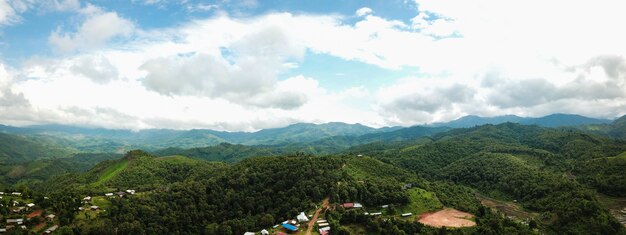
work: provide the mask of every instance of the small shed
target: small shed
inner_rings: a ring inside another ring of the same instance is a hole
[[[54,214],[50,214],[46,216],[46,219],[50,221],[53,221],[55,217],[55,215]]]
[[[403,217],[412,216],[412,213],[404,213],[400,215]]]
[[[270,234],[269,231],[265,230],[267,229],[262,229],[264,230],[261,230],[261,234],[264,235],[269,235]]]
[[[106,198],[107,197],[111,197],[114,196],[114,193],[105,193]]]
[[[35,204],[33,203],[29,203],[28,202],[27,207],[31,208],[35,206]]]
[[[96,205],[90,207],[90,209],[94,211],[99,209],[99,206],[94,206]]]
[[[375,216],[382,215],[382,212],[373,212],[375,213],[370,213],[371,216]]]

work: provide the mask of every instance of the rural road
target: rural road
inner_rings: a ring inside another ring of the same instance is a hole
[[[321,212],[322,209],[324,209],[328,208],[329,199],[327,198],[326,197],[323,201],[322,205],[315,213],[312,219],[309,221],[306,233],[304,234],[307,235],[311,235],[312,230],[316,223],[320,212]]]

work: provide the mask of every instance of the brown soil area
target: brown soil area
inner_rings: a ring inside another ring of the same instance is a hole
[[[453,227],[457,228],[462,227],[469,227],[477,225],[475,222],[469,219],[474,217],[473,215],[465,212],[459,211],[451,208],[447,208],[442,210],[431,213],[424,213],[419,216],[419,222],[433,227]]]

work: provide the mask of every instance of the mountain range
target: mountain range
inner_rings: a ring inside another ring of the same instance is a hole
[[[59,144],[71,147],[81,152],[115,152],[122,153],[131,149],[138,149],[155,150],[173,147],[186,149],[213,146],[223,143],[250,145],[263,145],[282,146],[316,142],[315,146],[325,146],[332,142],[333,148],[342,148],[377,141],[399,141],[426,136],[445,131],[451,128],[465,128],[488,124],[498,124],[507,122],[548,127],[574,127],[581,128],[601,134],[610,128],[605,126],[612,125],[612,121],[607,119],[599,119],[570,114],[553,114],[543,117],[533,118],[510,115],[491,117],[467,116],[449,122],[409,127],[392,127],[374,128],[359,124],[351,124],[335,122],[321,124],[303,123],[298,123],[279,128],[264,129],[254,132],[232,132],[203,129],[182,130],[160,129],[150,129],[138,131],[80,127],[61,125],[38,125],[22,127],[16,127],[0,125],[0,132],[22,135],[36,141],[55,142]],[[324,151],[311,151],[315,153],[324,153]]]

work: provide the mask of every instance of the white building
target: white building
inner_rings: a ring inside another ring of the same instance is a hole
[[[300,222],[308,222],[309,220],[305,214],[306,213],[302,212],[297,216],[297,220]]]

